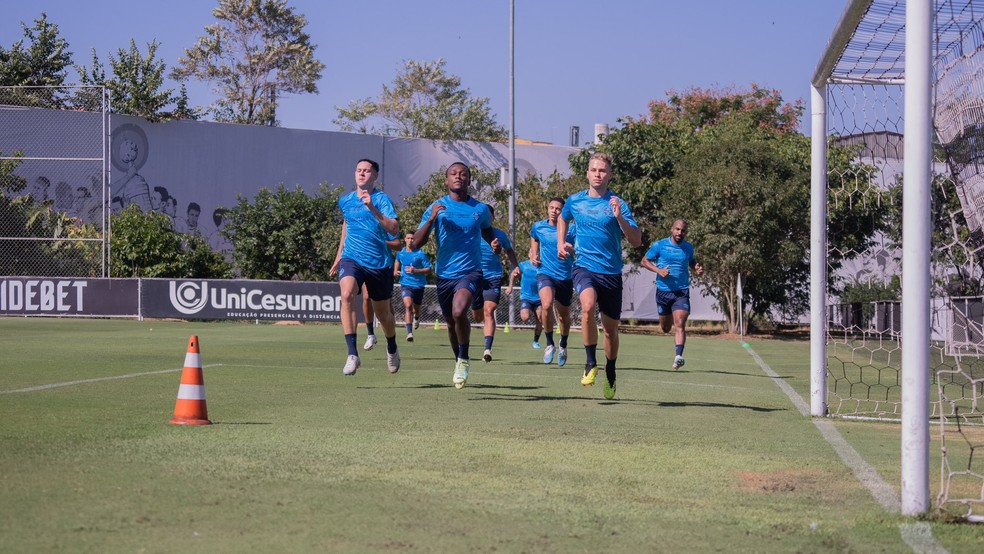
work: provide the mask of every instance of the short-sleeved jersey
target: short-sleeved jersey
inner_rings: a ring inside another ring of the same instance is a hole
[[[401,266],[401,271],[400,284],[405,287],[417,288],[424,287],[427,281],[426,274],[418,273],[408,273],[407,268],[412,267],[419,269],[432,267],[429,259],[425,252],[421,250],[413,251],[404,249],[396,253],[396,258]]]
[[[669,236],[654,242],[647,251],[645,257],[659,267],[669,268],[669,275],[665,278],[657,275],[657,290],[670,292],[689,288],[690,278],[689,269],[696,263],[693,245],[685,240],[678,245],[674,243]]]
[[[520,263],[519,267],[521,272],[520,293],[520,299],[533,302],[540,300],[538,291],[537,278],[539,270],[531,261],[527,260]]]
[[[539,272],[554,279],[563,281],[572,279],[572,270],[574,261],[572,256],[562,260],[557,255],[557,227],[549,224],[549,220],[546,219],[533,223],[530,233],[530,237],[538,241],[540,245],[540,263]],[[569,224],[565,242],[574,244],[576,236],[576,224],[572,222]]]
[[[482,254],[481,259],[482,270],[484,279],[502,278],[503,267],[500,256],[493,251],[491,245],[482,239],[480,246]],[[493,228],[493,235],[499,240],[502,250],[511,249],[512,245],[507,234],[503,231],[497,228]]]
[[[491,218],[488,206],[472,197],[462,202],[453,200],[449,194],[433,202],[424,212],[418,229],[422,227],[430,217],[434,204],[442,204],[447,208],[440,212],[433,224],[431,230],[434,235],[438,253],[434,268],[437,276],[444,279],[457,279],[472,271],[481,270],[481,254],[482,230],[491,227]]]
[[[341,257],[350,259],[368,269],[379,269],[392,267],[394,258],[392,251],[386,243],[391,237],[368,208],[363,203],[355,190],[341,197],[338,203],[346,224],[346,234]],[[373,205],[386,217],[396,219],[396,211],[389,197],[384,192],[374,189],[370,196]]]
[[[609,190],[604,196],[597,198],[590,197],[587,190],[572,194],[566,201],[561,213],[565,221],[577,223],[577,230],[575,241],[575,254],[574,267],[582,267],[594,273],[610,275],[620,274],[623,266],[621,241],[623,234],[610,204],[610,199],[615,195]],[[633,227],[638,227],[627,204],[619,197],[623,218]]]

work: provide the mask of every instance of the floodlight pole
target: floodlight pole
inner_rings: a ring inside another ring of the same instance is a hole
[[[930,310],[931,187],[932,159],[932,40],[933,17],[932,0],[907,0],[905,30],[904,141],[902,296],[901,372],[902,379],[901,480],[901,512],[903,516],[917,516],[929,511],[929,378]]]
[[[509,134],[509,163],[507,181],[510,190],[508,210],[509,238],[514,245],[516,240],[515,231],[516,174],[515,165],[515,99],[514,56],[515,36],[514,28],[515,12],[515,0],[510,0],[509,33],[509,109],[510,113]],[[509,301],[509,322],[514,323],[515,302]]]
[[[516,194],[515,145],[515,96],[514,57],[515,34],[514,30],[515,10],[515,0],[510,0],[509,45],[509,110],[510,114],[509,135],[509,151],[508,184],[510,192],[509,201],[509,232],[510,240],[515,244],[515,208]]]

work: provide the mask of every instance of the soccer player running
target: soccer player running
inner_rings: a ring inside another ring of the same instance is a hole
[[[419,327],[419,319],[427,275],[433,271],[429,258],[422,250],[412,250],[413,239],[414,233],[407,233],[404,238],[405,248],[397,253],[394,268],[394,277],[400,278],[402,300],[405,308],[405,322],[408,342],[414,342],[413,330]]]
[[[642,246],[641,233],[626,202],[612,193],[608,186],[612,176],[612,159],[607,153],[595,153],[590,157],[587,171],[588,189],[569,196],[561,212],[557,226],[557,237],[566,237],[570,222],[577,223],[577,232],[573,249],[575,258],[572,275],[582,308],[582,335],[587,358],[584,374],[580,382],[584,386],[593,386],[598,372],[596,353],[598,334],[595,322],[595,310],[600,310],[605,339],[604,349],[606,357],[604,395],[606,399],[614,398],[616,391],[616,363],[619,345],[618,328],[621,314],[622,296],[622,242],[623,235],[632,247]],[[566,244],[558,241],[557,256],[565,261],[571,254]]]
[[[538,267],[537,285],[541,307],[540,316],[547,344],[543,357],[544,364],[552,363],[556,351],[558,367],[562,367],[566,364],[568,357],[567,347],[571,324],[570,308],[573,298],[573,283],[572,278],[573,258],[569,256],[564,260],[552,254],[558,250],[558,245],[569,253],[573,251],[575,238],[575,226],[572,222],[568,227],[563,241],[558,241],[557,227],[559,218],[565,203],[563,199],[555,197],[548,201],[546,219],[534,223],[531,229],[530,261]],[[555,326],[555,312],[560,325],[559,349],[555,347],[553,333]]]
[[[442,313],[448,322],[448,336],[456,361],[452,381],[456,388],[462,388],[468,379],[470,366],[469,346],[470,328],[468,313],[475,295],[480,295],[482,286],[481,253],[481,241],[488,242],[497,253],[501,248],[493,233],[489,207],[469,195],[471,176],[469,166],[456,161],[446,169],[447,195],[433,202],[424,212],[419,226],[414,235],[411,249],[418,250],[425,246],[433,231],[437,246],[435,270],[438,299]]]
[[[379,167],[375,160],[363,159],[357,163],[355,173],[356,189],[340,198],[338,204],[344,218],[342,229],[342,250],[338,265],[339,283],[341,291],[341,319],[348,351],[347,359],[343,369],[343,375],[354,375],[361,363],[356,346],[356,328],[355,298],[364,284],[376,316],[379,320],[387,340],[387,367],[390,373],[396,373],[400,366],[400,358],[396,341],[394,317],[390,301],[393,289],[393,254],[387,242],[391,237],[399,235],[399,225],[396,212],[391,200],[384,192],[374,189]]]
[[[510,273],[508,286],[505,292],[507,296],[511,295],[516,277],[520,275],[520,319],[525,322],[533,318],[535,322],[534,331],[534,336],[532,344],[534,349],[540,349],[539,339],[542,331],[541,316],[541,302],[537,287],[538,268],[531,261],[527,260],[522,262]]]
[[[682,219],[676,219],[672,225],[670,236],[654,242],[649,248],[641,262],[643,267],[657,274],[656,287],[656,299],[661,328],[664,333],[668,333],[672,326],[676,326],[675,341],[675,356],[671,368],[676,370],[686,364],[683,355],[686,339],[686,325],[690,312],[690,297],[689,288],[691,267],[698,276],[703,274],[703,267],[696,261],[693,244],[685,240],[688,234],[688,223]]]
[[[512,268],[518,267],[519,263],[507,234],[498,228],[493,227],[493,233],[501,248],[499,255],[493,251],[491,245],[481,244],[482,287],[481,294],[476,294],[472,306],[474,322],[483,324],[485,347],[482,359],[487,363],[492,362],[492,348],[496,327],[495,313],[501,298],[501,284],[503,272],[503,267],[500,256],[502,251],[506,253]],[[490,216],[494,221],[494,208],[489,206]]]

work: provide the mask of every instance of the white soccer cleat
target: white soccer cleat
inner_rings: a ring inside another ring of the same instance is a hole
[[[469,360],[459,358],[456,362],[455,368],[452,381],[457,390],[463,388],[468,378],[469,368],[470,364]]]
[[[543,364],[550,364],[553,362],[556,349],[555,345],[548,345],[544,351],[543,360]]]
[[[419,318],[415,316],[414,315],[413,322],[413,329],[418,329],[420,325]]]
[[[401,362],[400,357],[398,350],[392,353],[387,353],[387,368],[390,373],[393,374],[397,373],[399,371]]]
[[[685,361],[683,357],[681,356],[675,356],[674,361],[671,367],[674,371],[685,365]]]
[[[412,332],[411,332],[407,334],[406,341],[411,343],[414,341],[414,337]]]
[[[485,349],[483,355],[483,360],[487,363],[491,362],[493,358],[491,349]]]
[[[568,351],[566,347],[558,347],[557,355],[558,365],[559,367],[563,367],[566,365],[568,357]]]
[[[377,343],[377,340],[374,334],[369,334],[363,347],[366,351],[372,350]]]
[[[532,344],[532,348],[535,349],[540,349],[541,347],[539,341],[533,341]]]
[[[359,367],[361,366],[361,362],[359,357],[355,355],[349,355],[343,368],[343,375],[348,376],[354,375]]]

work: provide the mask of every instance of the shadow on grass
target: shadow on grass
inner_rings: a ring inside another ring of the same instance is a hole
[[[272,425],[272,422],[245,422],[223,421],[213,421],[212,424],[215,425]]]
[[[711,374],[729,375],[747,377],[772,379],[771,377],[762,373],[718,370],[712,370],[697,369],[693,370],[683,369],[674,370],[670,368],[652,368],[630,367],[618,367],[619,371],[627,370],[631,371],[652,372],[657,372],[672,375],[688,375]],[[780,379],[792,379],[796,376],[779,376]]]
[[[400,386],[358,386],[357,389],[428,389],[436,389],[440,390],[455,387],[450,383],[429,383],[427,384]],[[542,386],[517,386],[499,385],[476,384],[472,385],[466,385],[464,389],[469,390],[480,389],[484,390],[489,389],[497,389],[519,391],[535,390],[545,388]]]
[[[701,407],[712,408],[739,409],[765,413],[789,410],[785,408],[767,408],[756,406],[735,404],[704,402],[665,402],[656,400],[636,399],[624,399],[606,400],[595,397],[576,396],[540,395],[514,395],[485,392],[483,396],[471,399],[477,401],[520,401],[524,402],[543,401],[569,401],[573,400],[584,401],[596,401],[603,405],[629,404],[634,405],[649,405],[658,407],[673,408]],[[508,387],[489,387],[493,388],[510,388]],[[482,388],[477,386],[472,388]]]

